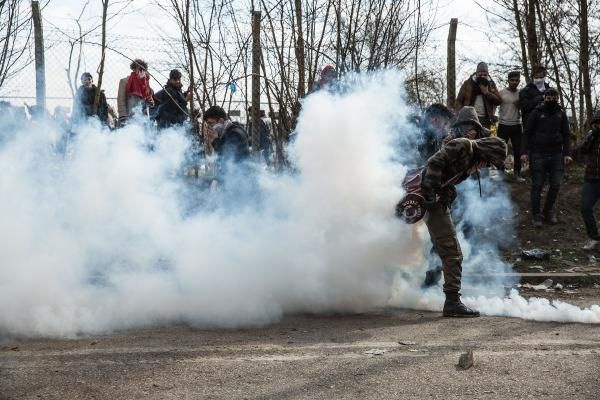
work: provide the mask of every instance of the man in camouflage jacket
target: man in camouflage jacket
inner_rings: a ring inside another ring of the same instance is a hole
[[[462,270],[462,254],[450,212],[450,207],[456,196],[456,190],[454,186],[466,179],[480,168],[487,167],[490,163],[500,168],[506,159],[507,149],[506,142],[496,137],[487,137],[481,139],[473,140],[462,138],[455,139],[449,142],[428,160],[422,183],[423,194],[425,198],[427,211],[425,219],[434,248],[440,257],[443,265],[444,283],[443,289],[446,296],[443,312],[444,317],[479,317],[479,312],[466,307],[460,300],[460,294]]]

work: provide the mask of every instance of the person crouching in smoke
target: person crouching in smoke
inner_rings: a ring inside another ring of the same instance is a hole
[[[446,145],[453,140],[459,138],[464,138],[474,140],[489,136],[489,131],[483,127],[479,121],[475,108],[468,106],[464,106],[459,112],[450,132],[442,139],[442,146]],[[424,289],[437,285],[441,278],[443,269],[438,263],[431,263],[428,268],[424,281],[421,286]],[[463,234],[467,237],[471,235],[474,227],[466,221],[463,225]],[[462,210],[455,208],[452,213],[454,220],[460,219],[463,213]],[[435,249],[432,249],[430,253],[435,254]]]
[[[443,310],[443,317],[478,317],[480,313],[465,306],[460,299],[462,268],[462,254],[450,212],[451,206],[456,197],[455,185],[463,181],[478,170],[491,164],[501,169],[507,155],[507,145],[503,140],[496,137],[487,137],[474,140],[459,138],[452,140],[430,158],[427,162],[421,186],[427,211],[425,221],[435,250],[442,260],[444,280],[443,290],[446,298]]]

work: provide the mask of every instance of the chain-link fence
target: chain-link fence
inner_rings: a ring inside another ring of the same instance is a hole
[[[44,29],[45,67],[47,103],[48,111],[52,112],[57,107],[72,108],[73,95],[80,83],[80,77],[83,72],[90,72],[94,77],[94,83],[98,81],[97,71],[101,56],[101,33],[86,34],[83,40],[78,41],[79,31],[60,30],[51,27]],[[181,38],[160,37],[152,36],[147,37],[107,34],[106,43],[106,57],[102,85],[109,104],[116,106],[116,102],[119,80],[131,73],[129,66],[133,58],[141,58],[148,62],[152,89],[158,91],[166,83],[170,69],[179,68],[185,74],[184,60],[180,57],[182,42]],[[15,106],[32,105],[36,103],[35,90],[35,66],[33,58],[33,41],[31,41],[29,52],[31,56],[28,64],[0,88],[0,100],[8,101]],[[246,100],[240,90],[226,99],[233,113],[244,115]],[[189,82],[183,82],[185,88]]]

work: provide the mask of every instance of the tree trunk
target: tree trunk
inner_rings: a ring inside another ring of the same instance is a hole
[[[528,8],[526,20],[527,38],[527,44],[529,56],[530,63],[532,67],[540,66],[539,47],[536,28],[536,8],[537,0],[529,0],[528,4]]]
[[[261,47],[260,43],[261,13],[260,11],[253,11],[252,14],[252,76],[252,113],[251,117],[252,125],[251,140],[253,153],[257,153],[259,146],[259,123],[258,123],[260,111],[260,79]]]
[[[190,91],[191,95],[189,103],[189,112],[188,116],[193,127],[194,125],[194,89],[193,91],[194,83],[194,76],[193,45],[190,32],[190,0],[186,0],[185,8],[185,23],[184,27],[186,35],[186,41],[188,52],[189,67]]]
[[[447,106],[450,108],[454,108],[454,104],[456,97],[456,83],[455,52],[455,46],[457,29],[458,19],[453,17],[450,22],[450,26],[449,30],[447,48]]]
[[[299,78],[297,92],[297,96],[299,99],[303,97],[306,91],[305,84],[305,56],[304,39],[302,25],[302,0],[295,0],[295,5],[296,23],[297,31],[296,56],[298,67]]]
[[[37,112],[39,112],[40,117],[46,109],[46,95],[45,72],[45,64],[43,35],[42,20],[41,13],[38,1],[32,1],[31,5],[32,7],[32,14],[34,29],[35,53],[36,81],[36,98]],[[7,37],[5,42],[9,43],[9,38]],[[2,57],[4,61],[7,58]]]
[[[585,123],[582,119],[580,122],[582,128],[589,128],[590,122],[592,117],[593,109],[591,92],[592,88],[590,75],[589,62],[589,42],[588,19],[588,5],[587,0],[579,0],[580,10],[579,14],[580,20],[580,67],[583,78],[583,86],[585,101]]]
[[[101,56],[100,65],[98,71],[98,79],[94,101],[92,111],[94,116],[96,114],[98,109],[100,98],[103,77],[106,49],[106,28],[107,12],[108,8],[109,0],[102,0],[103,9],[102,20],[102,28],[101,51]]]
[[[526,39],[521,18],[519,6],[517,0],[513,0],[513,7],[516,27],[518,32],[521,49],[521,57],[523,72],[524,73],[526,82],[529,83],[531,78],[529,73],[527,51],[526,46]]]

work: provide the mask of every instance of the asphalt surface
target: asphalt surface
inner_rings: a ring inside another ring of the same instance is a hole
[[[516,319],[489,317],[465,320],[445,319],[438,313],[385,309],[357,315],[302,315],[286,317],[283,321],[269,326],[230,330],[218,329],[208,330],[179,325],[68,340],[34,339],[23,340],[11,339],[0,342],[0,399],[386,399],[600,399],[600,325],[590,325],[530,322]],[[466,371],[457,367],[459,356],[469,349],[474,350],[474,365]],[[578,304],[597,303],[597,299],[580,297]]]

